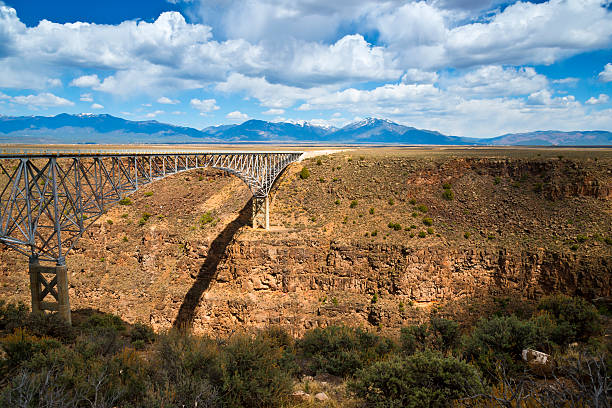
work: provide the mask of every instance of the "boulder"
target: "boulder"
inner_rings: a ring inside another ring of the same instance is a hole
[[[527,363],[534,373],[538,375],[547,376],[551,375],[553,370],[555,366],[555,362],[550,355],[545,353],[530,349],[524,349],[522,352],[522,359]]]
[[[321,402],[329,400],[329,398],[326,393],[322,392],[318,392],[314,397],[317,401]]]
[[[290,395],[291,400],[294,402],[307,402],[311,400],[311,396],[303,390],[299,390],[294,392]]]

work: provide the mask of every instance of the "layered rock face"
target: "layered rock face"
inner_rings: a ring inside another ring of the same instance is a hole
[[[270,231],[253,231],[248,225],[249,191],[236,179],[211,170],[179,175],[157,182],[151,196],[139,191],[134,197],[134,206],[113,207],[82,240],[69,259],[72,310],[92,308],[119,314],[128,321],[145,321],[159,330],[189,323],[195,332],[217,335],[281,324],[297,335],[312,327],[341,323],[394,331],[406,323],[421,319],[447,302],[462,299],[467,302],[504,296],[533,300],[544,294],[559,292],[591,298],[612,295],[612,204],[612,161],[608,151],[584,154],[579,151],[560,159],[555,152],[461,151],[378,150],[349,152],[293,165],[283,176],[273,194]],[[1,255],[2,297],[28,302],[27,261],[4,249]],[[312,176],[306,180],[297,176],[303,165],[308,167]],[[443,194],[446,189],[453,192],[452,200]],[[151,214],[141,223],[143,213]]]

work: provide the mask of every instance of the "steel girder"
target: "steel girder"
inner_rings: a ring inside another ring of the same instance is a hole
[[[164,154],[160,153],[116,154],[67,153],[48,155],[0,153],[0,242],[30,257],[64,264],[66,253],[75,246],[78,239],[106,209],[142,186],[169,175],[197,168],[212,167],[234,174],[247,184],[256,198],[266,197],[279,174],[291,163],[299,160],[302,152],[242,152],[186,153]]]

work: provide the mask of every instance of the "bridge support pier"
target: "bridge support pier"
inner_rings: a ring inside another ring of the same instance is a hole
[[[56,311],[62,319],[70,325],[71,323],[71,316],[69,300],[68,288],[67,267],[64,263],[53,266],[45,266],[41,265],[38,258],[30,257],[29,268],[31,297],[32,313],[44,313],[44,311]],[[49,294],[56,302],[44,300]]]
[[[267,195],[264,197],[253,197],[253,212],[252,221],[254,229],[263,228],[267,230],[269,229],[269,199]]]

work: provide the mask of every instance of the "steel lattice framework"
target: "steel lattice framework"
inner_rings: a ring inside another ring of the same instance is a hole
[[[208,167],[224,170],[237,176],[248,185],[256,199],[266,198],[276,178],[291,163],[300,160],[302,152],[241,152],[223,151],[192,152],[181,150],[159,152],[136,150],[127,151],[45,150],[0,150],[0,241],[33,259],[54,261],[59,265],[65,264],[65,254],[75,246],[78,239],[106,209],[142,186],[171,174],[194,169]]]

